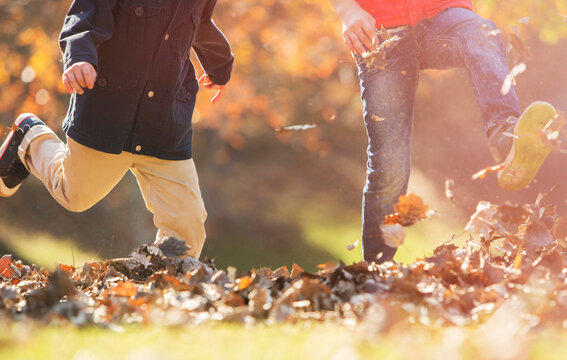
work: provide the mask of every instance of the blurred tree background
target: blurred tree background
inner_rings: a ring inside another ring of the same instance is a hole
[[[296,262],[312,271],[317,263],[340,259],[347,262],[361,259],[360,247],[348,252],[345,247],[359,239],[361,190],[364,182],[366,137],[361,117],[361,105],[356,68],[340,36],[341,24],[327,0],[243,0],[235,2],[219,0],[214,17],[229,39],[237,60],[225,99],[212,106],[208,101],[212,94],[201,89],[195,115],[195,159],[209,216],[207,223],[208,240],[203,254],[216,259],[219,266],[235,265],[242,269],[263,266],[275,267]],[[417,96],[414,133],[412,189],[440,214],[415,228],[398,253],[402,262],[426,255],[431,248],[459,233],[479,200],[527,202],[566,178],[565,155],[552,153],[531,188],[513,193],[500,191],[493,176],[483,181],[471,181],[471,175],[491,162],[481,124],[481,119],[465,72],[461,70],[423,72]],[[125,256],[136,246],[153,240],[155,230],[133,177],[130,173],[107,198],[83,214],[70,213],[54,202],[38,180],[30,178],[14,197],[0,200],[0,252],[11,252],[17,257],[52,265],[57,261],[74,262],[94,258]],[[60,133],[69,98],[60,82],[62,65],[57,42],[58,33],[70,1],[0,0],[0,121],[6,134],[14,118],[21,112],[35,112]],[[504,35],[516,26],[533,54],[526,71],[517,78],[517,89],[523,107],[535,100],[547,100],[563,111],[567,111],[567,3],[563,0],[482,0],[475,3],[478,13],[497,22]],[[455,180],[456,208],[443,196],[446,178]],[[278,133],[274,129],[295,124],[316,124],[312,130]],[[560,189],[554,196],[560,208],[564,208],[567,189]]]

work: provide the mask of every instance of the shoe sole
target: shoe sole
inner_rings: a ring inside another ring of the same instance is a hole
[[[20,184],[13,188],[8,188],[4,183],[4,181],[0,180],[0,197],[10,197],[18,190],[21,185]],[[12,128],[7,137],[0,148],[0,160],[3,156],[9,144],[12,140],[14,136],[15,132]],[[32,115],[28,116],[22,116],[14,122],[14,126],[19,126],[25,120],[32,116]]]
[[[517,123],[514,132],[513,146],[504,163],[504,168],[497,173],[499,186],[505,190],[513,191],[522,189],[528,186],[535,176],[551,150],[545,143],[541,137],[541,132],[545,127],[557,114],[556,110],[550,103],[538,101],[529,105],[523,113]]]

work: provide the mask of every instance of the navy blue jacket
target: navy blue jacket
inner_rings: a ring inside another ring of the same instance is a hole
[[[223,85],[229,81],[234,58],[227,40],[211,19],[216,0],[74,0],[66,17],[60,37],[60,43],[65,69],[78,62],[85,61],[94,65],[98,73],[94,89],[86,89],[83,95],[73,94],[63,128],[69,137],[82,145],[105,152],[119,154],[122,150],[169,160],[179,160],[192,158],[192,117],[198,85],[189,55],[192,46],[205,72],[216,85]]]

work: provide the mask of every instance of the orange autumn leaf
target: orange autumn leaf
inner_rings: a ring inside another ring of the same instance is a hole
[[[319,264],[318,263],[317,268],[322,270],[323,271],[327,271],[332,272],[339,266],[330,261],[328,262],[323,264]]]
[[[427,214],[428,206],[424,204],[423,200],[418,196],[410,192],[407,196],[401,195],[397,204],[394,205],[395,213],[386,216],[384,220],[384,224],[391,224],[389,225],[399,224],[403,226],[409,226],[423,219],[427,218]]]
[[[240,291],[246,289],[252,283],[252,279],[248,276],[246,276],[236,280],[238,286],[238,290]]]
[[[11,266],[10,268],[11,260],[11,255],[4,255],[0,260],[0,275],[6,278],[10,276],[10,272]]]
[[[110,294],[118,296],[130,297],[136,295],[138,290],[137,285],[134,283],[130,281],[125,281],[119,283],[113,288],[109,291]]]
[[[69,265],[59,264],[57,268],[65,272],[69,272],[73,273],[75,270],[75,268],[73,266]]]

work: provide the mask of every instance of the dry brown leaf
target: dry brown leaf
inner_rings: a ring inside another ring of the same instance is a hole
[[[494,219],[498,210],[498,206],[494,205],[487,201],[480,201],[477,205],[475,213],[471,217],[465,228],[466,231],[471,231],[475,233],[485,239],[491,238],[490,237],[494,227],[495,221]]]
[[[293,262],[291,274],[290,275],[292,279],[299,277],[304,271],[298,264],[294,263]]]
[[[285,265],[273,271],[273,276],[277,278],[278,277],[289,277],[290,275],[290,274],[286,266]]]
[[[524,238],[526,246],[529,245],[537,247],[545,247],[550,246],[554,244],[553,238],[551,232],[541,220],[537,220],[526,223],[520,230],[518,235],[523,238]]]

